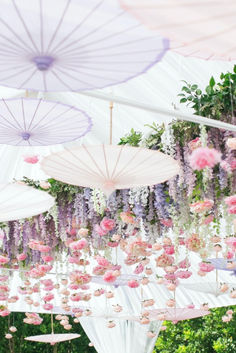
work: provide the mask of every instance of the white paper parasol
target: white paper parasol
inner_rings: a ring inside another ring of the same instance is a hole
[[[96,188],[103,190],[106,195],[110,195],[114,190],[145,186],[157,184],[165,181],[176,175],[179,171],[178,163],[171,157],[160,152],[143,148],[124,146],[103,145],[93,146],[83,146],[73,148],[57,153],[51,155],[43,159],[41,165],[44,172],[54,178],[69,184],[85,187]]]
[[[8,221],[31,217],[37,215],[50,209],[54,204],[54,198],[46,192],[34,189],[25,185],[14,183],[16,184],[0,184],[0,222]]]

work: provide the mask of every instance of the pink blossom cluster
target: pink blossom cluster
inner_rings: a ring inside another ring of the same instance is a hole
[[[212,148],[204,147],[199,147],[193,151],[189,158],[190,166],[195,170],[201,170],[207,167],[212,168],[221,161],[221,153],[216,150]]]
[[[106,217],[104,217],[102,221],[101,221],[99,225],[97,224],[95,227],[96,232],[101,236],[107,235],[110,231],[114,229],[115,225],[116,225],[114,220],[110,219]]]
[[[206,212],[212,209],[214,202],[212,200],[206,199],[201,201],[200,201],[190,204],[190,210],[195,213],[201,213]]]
[[[121,212],[119,215],[122,221],[123,222],[129,224],[134,224],[135,222],[135,216],[132,212],[128,211],[124,212]]]
[[[83,284],[88,284],[91,280],[91,275],[87,273],[84,273],[78,270],[73,270],[75,271],[71,272],[69,276],[71,283],[76,284],[80,286],[85,285]]]
[[[230,196],[226,198],[224,199],[226,200],[224,200],[228,207],[228,212],[231,214],[236,214],[236,195],[231,195],[233,196]]]
[[[35,325],[39,325],[41,324],[43,320],[39,315],[40,314],[34,313],[28,313],[26,312],[25,314],[26,316],[23,320],[24,323]]]

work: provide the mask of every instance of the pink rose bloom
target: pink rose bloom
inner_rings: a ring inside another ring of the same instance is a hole
[[[74,228],[70,228],[72,229],[67,229],[67,233],[72,236],[76,236],[77,230]]]
[[[170,219],[160,219],[160,223],[167,227],[172,227],[173,226],[173,222],[172,219],[168,218]]]
[[[228,173],[231,173],[232,171],[231,165],[226,161],[224,160],[222,161],[221,161],[220,165],[222,169]]]
[[[232,171],[236,169],[236,159],[234,159],[230,162],[230,166],[232,170]]]
[[[30,164],[34,164],[38,163],[39,159],[37,155],[32,155],[34,156],[25,156],[24,159],[25,162]]]
[[[43,245],[42,241],[38,241],[38,240],[31,239],[28,244],[28,247],[33,250],[38,250],[39,245]]]
[[[53,281],[50,279],[46,279],[39,281],[45,286],[49,286],[53,285]]]
[[[5,264],[9,262],[11,260],[6,256],[0,255],[0,264]]]
[[[166,275],[164,276],[166,280],[171,281],[177,280],[176,279],[176,274],[174,273],[166,273],[168,274],[164,274]]]
[[[47,190],[51,187],[51,184],[49,182],[45,181],[41,181],[39,185],[42,189]]]
[[[119,246],[119,242],[113,241],[108,241],[107,244],[109,247],[114,248],[118,247]]]
[[[208,211],[213,207],[214,203],[212,200],[207,199],[205,200],[196,202],[192,204],[190,204],[190,209],[192,212],[199,213]]]
[[[116,278],[116,276],[114,276],[113,271],[108,271],[104,274],[103,279],[104,281],[108,283],[112,283],[115,282]]]
[[[226,258],[229,260],[233,258],[234,256],[234,252],[230,251],[229,250],[226,254]]]
[[[52,285],[44,287],[44,290],[48,292],[54,290],[54,285]],[[39,290],[38,291],[39,293]]]
[[[84,237],[86,237],[88,234],[88,229],[86,228],[80,228],[78,232],[78,235]]]
[[[4,282],[8,280],[8,276],[0,276],[0,282]]]
[[[96,275],[104,275],[106,271],[106,268],[102,266],[98,265],[99,266],[95,266],[93,269],[93,274]]]
[[[107,234],[109,232],[103,229],[99,225],[95,225],[95,230],[98,234],[99,236],[103,236]]]
[[[70,296],[70,300],[75,301],[76,302],[81,300],[81,295],[79,293],[75,293]]]
[[[236,214],[236,205],[232,205],[234,206],[231,206],[228,208],[228,212],[231,214]]]
[[[68,261],[68,262],[72,264],[76,264],[79,265],[80,263],[80,258],[73,256],[69,256]]]
[[[139,287],[139,282],[136,280],[131,280],[127,282],[128,286],[131,288],[135,288]]]
[[[104,217],[102,221],[100,223],[100,227],[105,231],[111,231],[115,226],[115,221],[111,219],[109,219],[106,217]]]
[[[191,140],[188,144],[189,149],[192,151],[196,149],[197,148],[201,147],[202,145],[201,141],[199,137],[198,137],[193,140]]]
[[[187,270],[187,271],[180,270],[176,272],[176,275],[178,278],[185,279],[189,278],[192,274],[192,272]]]
[[[205,272],[210,272],[214,270],[215,269],[214,265],[213,265],[210,263],[203,262],[199,263],[199,265],[200,271]]]
[[[127,211],[125,212],[121,212],[119,215],[121,219],[124,223],[130,224],[134,224],[135,222],[135,218],[134,214],[130,213],[132,212]]]
[[[172,265],[174,261],[174,258],[171,256],[165,253],[163,253],[163,254],[159,256],[156,260],[156,265],[160,267],[164,267]]]
[[[49,293],[47,294],[43,297],[43,300],[46,302],[48,302],[54,299],[54,295],[51,293]]]
[[[171,255],[172,255],[176,252],[175,251],[173,244],[172,246],[168,246],[164,248],[166,254]]]
[[[43,306],[44,309],[48,311],[52,310],[53,308],[53,304],[49,303],[45,303]]]
[[[37,250],[44,253],[47,253],[51,251],[51,247],[46,245],[40,245],[42,244],[38,245],[38,249]]]
[[[206,225],[210,224],[214,219],[214,215],[210,215],[208,216],[204,219],[203,224]]]
[[[137,265],[134,271],[134,274],[139,274],[143,272],[144,270],[144,266],[140,263],[141,264]]]
[[[225,200],[225,202],[228,206],[232,206],[236,205],[236,195],[231,195],[233,196],[230,196],[226,198],[225,198],[224,202]]]
[[[224,322],[228,322],[232,319],[228,316],[222,316],[222,321]]]
[[[236,150],[236,137],[232,138],[228,138],[226,142],[227,147],[232,150]]]
[[[48,262],[52,262],[54,260],[52,256],[48,255],[42,255],[42,257],[43,261]]]
[[[74,290],[78,290],[79,289],[79,285],[75,284],[70,284],[69,287],[69,289]]]
[[[105,258],[100,256],[96,256],[96,258],[95,258],[98,264],[99,265],[104,267],[108,267],[110,266],[110,262]]]
[[[163,331],[165,331],[167,328],[167,326],[161,326],[160,330]]]
[[[207,167],[212,168],[218,163],[221,161],[221,153],[216,150],[212,148],[204,147],[200,147],[196,149],[195,149],[190,156],[189,160],[190,162],[190,166],[195,170],[201,170]]]
[[[88,245],[88,243],[86,239],[84,238],[80,239],[80,240],[70,243],[69,247],[73,250],[81,250],[87,247]]]
[[[17,255],[17,260],[20,261],[24,261],[27,257],[27,255],[23,253]]]
[[[11,312],[9,310],[5,309],[0,311],[0,316],[3,317],[10,315]]]

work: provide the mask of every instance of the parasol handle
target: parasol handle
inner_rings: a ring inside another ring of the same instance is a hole
[[[53,315],[51,312],[51,326],[52,334],[54,334],[53,320]]]
[[[109,141],[110,145],[112,144],[112,140],[113,134],[112,136],[113,122],[113,103],[111,100],[109,105],[110,111],[110,128]]]

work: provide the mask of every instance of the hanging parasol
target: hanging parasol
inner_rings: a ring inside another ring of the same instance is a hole
[[[206,260],[210,262],[211,262],[214,266],[216,270],[221,270],[228,271],[232,272],[232,275],[236,275],[236,259],[227,260],[223,258],[214,258]],[[229,269],[229,264],[232,264],[232,267],[230,268]]]
[[[236,55],[235,37],[236,33],[235,20],[236,2],[231,0],[217,1],[219,0],[207,0],[203,1],[191,0],[185,1],[161,0],[120,0],[121,7],[131,14],[143,24],[170,39],[170,49],[171,49],[185,56],[191,56],[204,59],[227,60],[236,60]]]
[[[44,191],[40,191],[25,185],[14,183],[16,184],[0,184],[0,222],[8,221],[31,217],[37,215],[46,211],[50,209],[54,204],[54,198]]]
[[[179,321],[191,319],[208,315],[211,312],[204,310],[199,309],[179,308],[165,308],[163,309],[156,309],[149,311],[149,319],[152,320],[158,320],[158,316],[162,315],[163,313],[164,317],[164,320],[171,321],[174,323],[176,323]]]
[[[169,46],[168,40],[142,26],[131,16],[120,8],[116,0],[103,1],[99,0],[34,0],[1,0],[0,27],[1,38],[0,45],[0,84],[12,87],[43,91],[76,91],[102,88],[124,82],[145,72],[162,58]]]
[[[221,290],[221,284],[217,282],[202,282],[198,283],[181,283],[181,287],[183,287],[189,290],[191,290],[199,292],[208,293],[216,296],[223,295],[226,293]],[[229,288],[233,288],[233,284],[228,284]]]
[[[52,333],[52,334],[41,335],[35,336],[30,336],[25,338],[25,340],[37,342],[48,343],[52,345],[61,342],[67,341],[78,338],[81,336],[78,334],[71,334],[73,333],[65,334],[56,334]]]
[[[171,157],[160,152],[137,147],[108,145],[88,146],[83,146],[67,149],[58,153],[53,154],[43,159],[41,165],[44,172],[54,178],[69,184],[85,187],[96,188],[103,190],[106,195],[110,195],[114,190],[145,186],[157,184],[165,181],[176,175],[179,171],[178,163]]]
[[[19,98],[21,99],[14,99],[0,100],[0,143],[19,146],[24,146],[53,145],[75,140],[86,134],[91,128],[91,120],[86,113],[74,107],[55,102],[33,99]]]

